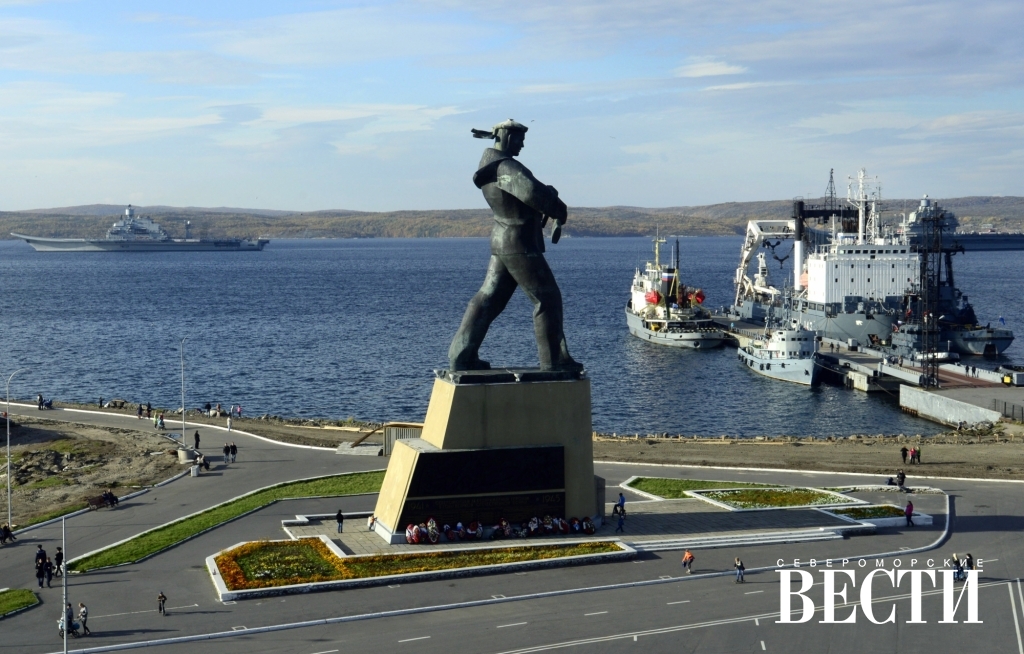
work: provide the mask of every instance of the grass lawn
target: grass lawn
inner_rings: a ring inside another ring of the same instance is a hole
[[[31,517],[24,522],[16,526],[20,529],[68,514],[88,507],[87,502],[82,502]]]
[[[4,615],[13,611],[32,606],[39,603],[39,600],[35,593],[26,589],[15,589],[0,592],[0,616]]]
[[[769,508],[782,508],[795,506],[852,503],[852,499],[812,489],[792,488],[765,488],[728,491],[710,491],[701,494],[711,499],[742,509]]]
[[[855,507],[832,509],[829,511],[857,520],[873,518],[905,517],[904,509],[893,505],[878,505],[880,506],[860,507]]]
[[[384,471],[369,472],[339,475],[314,480],[294,482],[265,489],[214,507],[197,515],[192,516],[139,535],[124,543],[114,546],[68,564],[71,571],[83,572],[102,567],[134,562],[255,509],[265,506],[276,500],[307,497],[325,496],[329,497],[378,492],[383,481]]]
[[[725,481],[709,481],[701,480],[639,477],[629,484],[629,487],[660,497],[668,499],[683,498],[688,497],[685,493],[686,491],[729,488],[781,488],[781,486],[769,484],[759,484]]]
[[[419,553],[362,556],[338,558],[318,539],[301,539],[296,541],[260,541],[248,543],[217,557],[216,562],[227,587],[231,590],[241,590],[338,580],[370,578],[398,574],[461,568],[566,557],[589,554],[622,551],[615,543],[600,542],[560,545],[499,548],[452,552],[427,551]]]

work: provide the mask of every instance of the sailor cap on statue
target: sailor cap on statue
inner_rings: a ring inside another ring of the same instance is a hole
[[[472,129],[471,131],[474,137],[479,138],[497,138],[498,130],[504,130],[524,132],[528,131],[528,127],[510,118],[496,125],[490,130],[482,130]]]

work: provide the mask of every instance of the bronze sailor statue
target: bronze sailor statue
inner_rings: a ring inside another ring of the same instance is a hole
[[[493,320],[502,312],[517,287],[521,287],[534,305],[534,327],[541,369],[578,371],[584,368],[569,355],[563,331],[563,312],[561,295],[553,274],[543,255],[545,249],[542,229],[550,218],[555,221],[552,239],[556,243],[567,217],[567,206],[559,197],[556,189],[537,180],[528,168],[514,158],[523,148],[527,127],[509,118],[490,130],[471,130],[475,138],[492,138],[495,144],[485,150],[473,179],[493,211],[495,222],[490,240],[491,256],[484,282],[470,302],[449,350],[450,369],[454,371],[490,369],[489,364],[479,358],[479,349]]]

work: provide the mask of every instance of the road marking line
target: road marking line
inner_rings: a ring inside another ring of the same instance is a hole
[[[223,601],[222,604],[225,605],[233,605],[238,603],[235,601]]]
[[[901,550],[908,550],[912,548],[910,548],[905,546],[898,548]]]
[[[607,611],[600,611],[602,612],[597,612],[584,614],[585,617],[597,615],[607,614],[609,612]]]
[[[766,648],[764,640],[760,641],[762,651],[766,651]]]
[[[1013,614],[1017,639],[1018,645],[1018,650],[1020,654],[1024,654],[1024,643],[1022,640],[1016,606],[1012,590],[1012,583],[1007,582]]]
[[[504,599],[505,597],[505,596],[501,594],[496,594],[498,595],[492,595],[491,597],[494,599]]]
[[[662,575],[658,578],[663,579],[670,579],[673,577],[669,575]]]
[[[232,631],[246,630],[248,628],[244,626],[234,626],[233,628],[232,626]]]
[[[335,650],[330,650],[314,653],[315,654],[330,654],[340,651],[337,649],[333,649]]]
[[[126,612],[114,614],[109,614],[97,616],[89,616],[92,620],[109,617],[114,617],[126,615],[139,614],[158,611],[155,609],[151,609],[149,610],[145,610],[130,612]],[[188,605],[189,606],[171,607],[166,609],[167,611],[188,608],[198,607],[198,604]]]
[[[683,601],[668,602],[667,605],[672,605],[686,603],[690,602],[690,600],[681,600]]]
[[[394,585],[388,585],[388,588],[398,588],[401,586],[398,584]]]
[[[755,625],[758,626],[759,626],[759,619],[757,618],[755,618]]]
[[[748,595],[751,594],[763,593],[765,591],[761,590],[756,590],[758,591],[751,591],[743,593]]]
[[[1024,592],[1022,592],[1020,578],[1017,578],[1018,595],[1020,600],[1020,604],[1022,613],[1024,613]]]
[[[637,642],[637,637],[638,636],[634,635],[633,640],[635,642]]]
[[[509,627],[520,626],[528,624],[528,622],[519,622],[521,623],[516,623],[504,625],[500,625],[495,628],[504,628]]]
[[[432,638],[429,636],[422,636],[424,637],[419,637],[402,640],[400,640],[397,642],[402,643],[415,641]]]

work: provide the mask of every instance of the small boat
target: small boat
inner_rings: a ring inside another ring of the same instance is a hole
[[[679,245],[677,239],[674,250],[672,266],[663,266],[660,261],[660,245],[666,242],[657,235],[654,240],[654,262],[648,262],[643,270],[637,268],[634,275],[630,299],[625,308],[627,325],[631,334],[646,341],[668,346],[695,349],[709,349],[721,346],[726,338],[724,331],[715,324],[709,311],[702,306],[705,296],[701,289],[688,287],[680,282],[678,273]]]
[[[747,346],[738,348],[738,358],[740,362],[754,372],[771,378],[810,386],[818,384],[821,367],[815,362],[818,343],[815,332],[801,327],[794,319],[786,329],[767,329],[763,338],[751,341]]]

